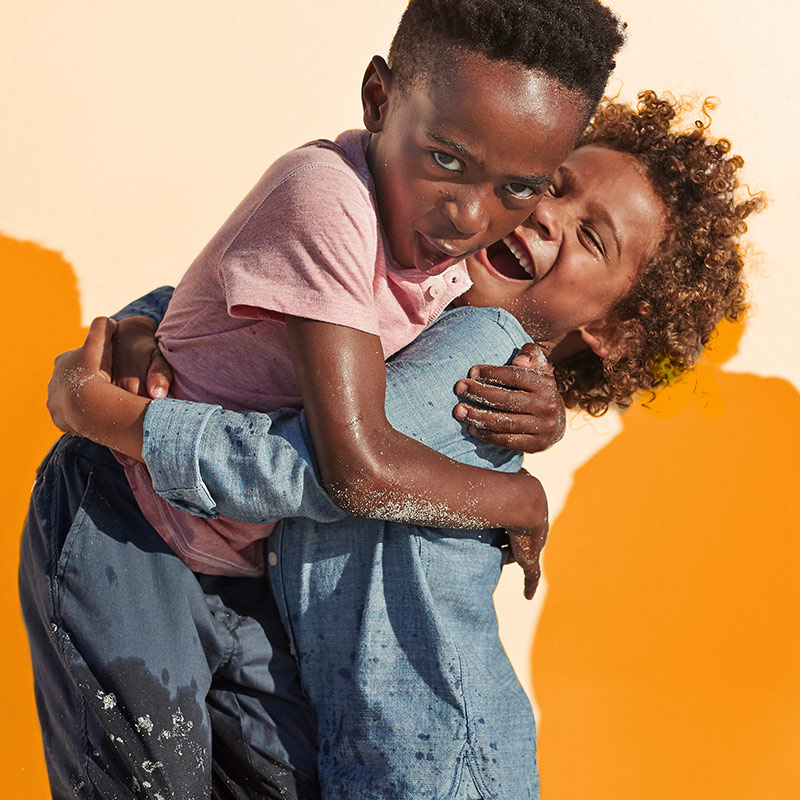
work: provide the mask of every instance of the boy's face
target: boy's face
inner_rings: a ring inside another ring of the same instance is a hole
[[[550,176],[570,152],[585,120],[586,101],[582,94],[569,90],[546,74],[507,62],[492,61],[475,53],[464,53],[440,75],[421,81],[400,91],[392,87],[391,73],[381,59],[374,59],[364,79],[365,124],[373,134],[367,155],[375,184],[381,222],[395,261],[403,268],[416,268],[427,274],[438,274],[457,261],[501,239],[528,217],[550,184]]]
[[[627,154],[592,145],[576,149],[556,172],[552,186],[528,220],[501,242],[469,259],[467,266],[474,284],[461,301],[474,305],[503,307],[517,317],[528,333],[557,359],[588,345],[603,357],[607,343],[614,341],[612,309],[630,288],[641,266],[652,256],[665,233],[664,207],[636,159]]]

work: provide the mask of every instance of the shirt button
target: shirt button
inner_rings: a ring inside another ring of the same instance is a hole
[[[278,562],[278,558],[276,553],[271,550],[268,554],[268,562],[270,566],[276,566]]]
[[[444,286],[441,280],[436,282],[432,284],[428,289],[428,293],[433,299],[437,299],[443,294],[444,290]]]

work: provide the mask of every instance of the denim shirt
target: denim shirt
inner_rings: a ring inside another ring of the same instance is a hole
[[[339,510],[326,495],[316,469],[304,415],[285,411],[272,414],[236,413],[200,404],[164,400],[151,402],[145,421],[144,456],[158,493],[180,509],[211,516],[221,514],[254,522],[285,520],[266,542],[269,575],[308,698],[317,713],[320,776],[325,798],[461,798],[465,787],[474,784],[485,798],[537,798],[538,794],[534,720],[529,703],[500,644],[492,597],[503,564],[502,534],[496,531],[452,531],[352,517]],[[387,363],[387,419],[400,431],[465,464],[516,472],[522,456],[471,438],[452,416],[453,386],[475,363],[507,363],[528,338],[514,317],[498,309],[462,308],[448,311],[413,343]]]

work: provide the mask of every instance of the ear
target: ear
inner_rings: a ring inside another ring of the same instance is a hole
[[[384,59],[379,56],[374,56],[367,68],[363,79],[361,92],[364,115],[364,126],[372,133],[377,133],[381,131],[388,111],[388,103],[392,88],[392,72]]]
[[[601,321],[591,323],[578,329],[580,335],[582,340],[595,354],[601,358],[606,358],[610,355],[617,344],[617,325],[615,320],[606,319]]]

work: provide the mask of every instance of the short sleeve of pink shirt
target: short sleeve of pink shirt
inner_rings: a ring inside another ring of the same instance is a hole
[[[256,318],[278,315],[309,317],[319,321],[350,326],[377,335],[381,333],[375,305],[374,288],[380,233],[373,201],[367,187],[353,170],[343,163],[339,153],[325,147],[307,147],[291,152],[270,170],[278,177],[222,255],[220,262],[220,275],[229,312],[233,317]]]

